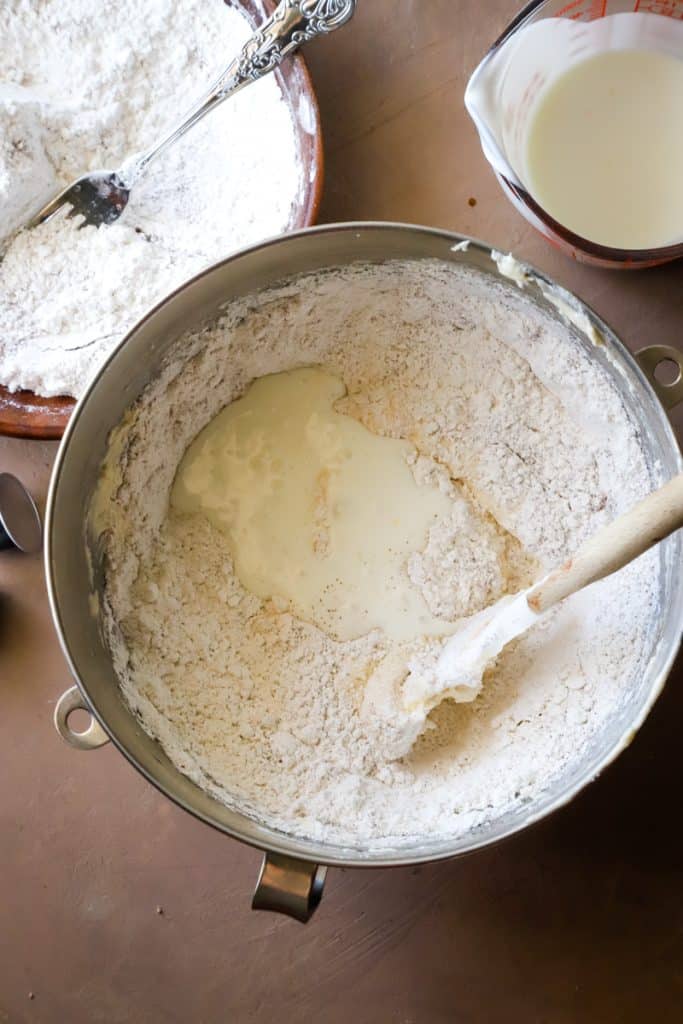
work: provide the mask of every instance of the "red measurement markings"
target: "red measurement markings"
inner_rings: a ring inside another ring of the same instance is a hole
[[[545,75],[537,71],[529,81],[516,108],[507,111],[506,116],[512,119],[512,130],[515,144],[520,147],[526,130],[527,116],[533,102],[547,80]]]
[[[565,17],[576,20],[593,20],[605,16],[607,5],[607,0],[573,0],[556,13],[558,17]]]
[[[673,18],[679,20],[683,20],[683,0],[635,0],[634,11],[638,12],[656,14]]]

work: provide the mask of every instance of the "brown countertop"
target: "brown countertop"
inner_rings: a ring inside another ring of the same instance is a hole
[[[330,872],[322,906],[309,926],[248,910],[260,856],[198,823],[151,788],[111,746],[87,755],[60,743],[50,722],[55,700],[71,682],[50,623],[40,559],[4,555],[0,560],[0,764],[3,776],[0,803],[0,1022],[66,1024],[211,1024],[257,1022],[344,1024],[541,1024],[679,1022],[683,1015],[683,831],[677,822],[683,718],[683,663],[680,659],[649,721],[619,761],[565,811],[497,847],[461,860],[413,869]],[[483,52],[520,6],[508,0],[360,0],[352,25],[309,49],[326,132],[327,182],[321,220],[390,219],[442,226],[473,234],[536,263],[595,307],[633,349],[649,343],[678,343],[683,313],[680,265],[628,275],[580,267],[553,251],[508,205],[486,164],[461,101],[466,79]],[[0,439],[0,470],[14,471],[43,500],[55,446]]]

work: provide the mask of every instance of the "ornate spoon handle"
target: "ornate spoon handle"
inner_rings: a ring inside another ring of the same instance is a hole
[[[181,122],[145,152],[136,154],[125,162],[118,175],[127,188],[131,188],[153,159],[168,148],[214,108],[248,84],[261,78],[275,69],[287,55],[303,44],[322,34],[326,34],[343,25],[351,18],[355,10],[356,0],[281,0],[273,14],[253,34],[236,57],[208,91],[187,113]]]
[[[273,14],[243,47],[239,56],[216,84],[217,90],[226,89],[230,94],[234,89],[235,77],[244,85],[248,81],[258,79],[278,66],[285,56],[304,43],[322,34],[326,34],[343,25],[351,18],[355,10],[356,0],[282,0]]]

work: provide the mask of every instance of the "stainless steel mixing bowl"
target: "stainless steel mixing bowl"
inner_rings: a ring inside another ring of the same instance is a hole
[[[79,749],[94,749],[111,739],[132,764],[173,801],[209,824],[266,852],[253,906],[279,910],[306,921],[320,900],[326,864],[352,867],[402,865],[458,856],[511,835],[566,803],[629,743],[659,694],[679,646],[683,616],[682,538],[677,534],[661,545],[660,618],[649,664],[624,706],[616,711],[608,729],[595,738],[579,765],[556,783],[532,808],[520,807],[469,834],[449,841],[429,839],[394,850],[367,850],[299,839],[265,826],[221,804],[179,772],[142,728],[122,698],[110,657],[91,611],[92,596],[85,533],[86,513],[106,449],[108,434],[158,371],[171,344],[182,333],[211,317],[226,301],[272,285],[291,275],[362,261],[437,259],[471,266],[504,281],[486,246],[449,233],[409,226],[359,223],[311,229],[249,248],[195,277],[150,312],[129,334],[104,365],[77,406],[59,450],[50,487],[46,529],[46,572],[53,619],[77,685],[62,695],[55,712],[56,727],[65,740]],[[586,318],[605,343],[599,344],[568,323],[543,293],[552,282],[527,267],[526,300],[551,314],[611,376],[633,421],[638,425],[648,461],[664,477],[682,470],[681,454],[664,409],[683,399],[683,356],[673,348],[657,346],[632,357],[605,323],[569,293],[558,293],[565,305]],[[679,364],[678,381],[665,387],[656,381],[653,370],[665,358]],[[69,726],[68,717],[78,707],[92,713],[91,725],[79,734]],[[95,589],[102,588],[102,571],[94,552]]]

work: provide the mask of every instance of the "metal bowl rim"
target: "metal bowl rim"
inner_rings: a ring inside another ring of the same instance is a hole
[[[314,226],[247,246],[212,264],[168,294],[135,324],[101,365],[77,403],[58,450],[49,485],[46,508],[44,565],[49,606],[60,644],[72,675],[92,713],[123,756],[162,794],[197,819],[234,839],[265,852],[276,853],[310,863],[322,863],[332,866],[361,868],[403,866],[441,861],[463,856],[504,841],[564,807],[618,757],[641,727],[662,690],[683,639],[680,630],[637,716],[591,773],[581,778],[551,801],[495,837],[476,836],[456,850],[443,849],[436,852],[411,852],[409,847],[368,849],[362,852],[349,848],[346,854],[326,853],[324,843],[288,835],[266,826],[271,832],[267,842],[253,839],[203,813],[154,777],[120,739],[112,733],[92,702],[72,656],[63,625],[53,577],[56,543],[53,534],[54,509],[58,500],[61,472],[71,438],[78,428],[81,414],[92,392],[118,353],[158,310],[205,276],[250,254],[307,236],[372,231],[428,236],[455,245],[464,242],[490,257],[495,248],[480,240],[443,229],[398,222],[356,221]],[[591,307],[569,292],[591,323],[601,334],[608,345],[657,402],[662,426],[676,458],[679,472],[683,470],[681,450],[670,422],[650,383],[633,356],[611,328]],[[562,288],[551,278],[527,263],[520,261],[531,282],[540,281],[554,288]],[[683,587],[679,587],[678,602],[683,626]],[[329,848],[338,851],[347,849],[338,845]],[[360,256],[358,262],[369,262]]]

